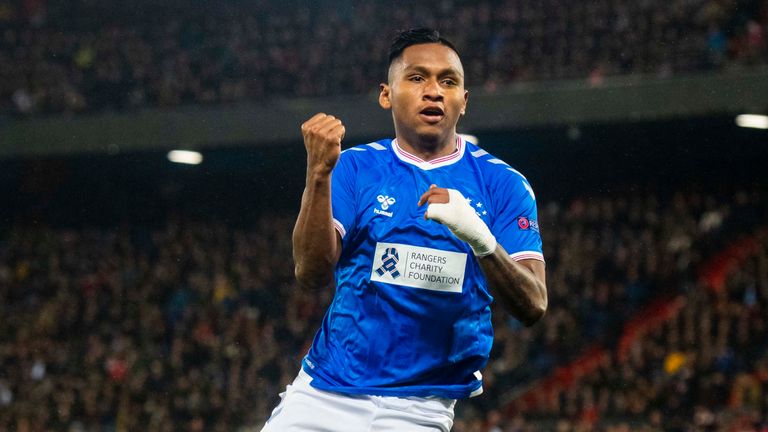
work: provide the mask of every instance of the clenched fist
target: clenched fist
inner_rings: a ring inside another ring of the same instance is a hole
[[[489,255],[495,251],[497,244],[497,240],[488,227],[467,202],[465,197],[457,190],[441,188],[434,184],[419,198],[418,207],[428,203],[427,210],[424,215],[425,219],[433,220],[447,227],[456,237],[469,244],[476,256],[481,257]]]
[[[325,175],[330,174],[339,159],[341,148],[341,141],[345,134],[345,128],[340,120],[331,115],[327,115],[323,113],[318,113],[301,125],[301,129],[307,154],[307,171]]]

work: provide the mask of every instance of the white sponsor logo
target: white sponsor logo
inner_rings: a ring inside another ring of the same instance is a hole
[[[379,195],[377,197],[378,202],[382,205],[381,206],[382,210],[386,210],[390,207],[388,206],[395,204],[396,202],[395,198],[387,196]]]
[[[539,232],[539,225],[537,221],[535,220],[529,220],[531,229],[534,231]]]
[[[464,280],[467,254],[436,249],[391,243],[377,243],[371,274],[371,280],[409,287],[439,291],[461,293]]]
[[[394,215],[391,211],[387,212],[388,208],[396,203],[396,198],[383,195],[378,195],[376,200],[380,203],[381,209],[374,208],[374,213],[380,215],[391,217]]]

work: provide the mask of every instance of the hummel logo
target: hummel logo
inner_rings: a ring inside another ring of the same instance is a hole
[[[376,214],[383,215],[389,217],[393,216],[393,212],[387,212],[390,206],[396,204],[396,199],[392,197],[382,195],[378,195],[377,200],[381,206],[381,210],[374,208],[374,213]]]
[[[377,198],[378,202],[382,204],[381,205],[382,210],[386,210],[390,207],[388,206],[395,204],[396,201],[395,198],[381,195],[378,195]]]

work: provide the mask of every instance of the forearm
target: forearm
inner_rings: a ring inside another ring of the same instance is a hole
[[[498,242],[488,227],[477,215],[475,210],[469,206],[463,195],[455,189],[446,189],[431,185],[429,190],[420,197],[418,206],[429,203],[425,218],[434,220],[448,227],[459,239],[468,243],[478,260],[492,292],[505,306],[510,313],[526,325],[531,325],[542,317],[547,307],[546,281],[544,263],[537,260],[524,260],[515,262]]]
[[[543,274],[538,275],[530,268],[513,260],[501,245],[497,245],[494,253],[483,257],[478,260],[492,292],[502,303],[509,312],[517,319],[529,327],[543,316],[547,308],[547,295],[543,272],[543,264],[540,265],[541,269],[536,270]]]
[[[292,239],[296,278],[301,285],[311,288],[329,285],[333,279],[333,274],[338,252],[337,235],[333,226],[331,204],[331,177],[330,173],[317,174],[308,170],[305,187],[302,197],[301,208],[294,229]]]

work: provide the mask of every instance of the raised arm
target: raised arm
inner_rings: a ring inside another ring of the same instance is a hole
[[[478,261],[492,291],[512,315],[526,325],[530,326],[540,319],[544,314],[547,308],[548,299],[546,290],[545,267],[542,261],[531,259],[514,261],[501,245],[497,244],[493,253],[479,258]]]
[[[294,229],[292,239],[296,278],[300,285],[307,288],[329,287],[333,280],[334,269],[341,252],[341,240],[333,225],[331,201],[331,180],[332,172],[340,156],[340,145],[345,133],[345,129],[341,121],[329,115],[320,112],[300,126],[307,154],[307,167],[305,188],[303,192],[300,211]]]
[[[514,261],[499,243],[482,220],[478,217],[458,190],[441,188],[432,185],[420,198],[418,205],[430,204],[424,218],[434,220],[448,227],[455,236],[469,244],[476,256],[492,292],[512,315],[527,326],[532,325],[544,315],[548,304],[544,262],[531,259]]]

